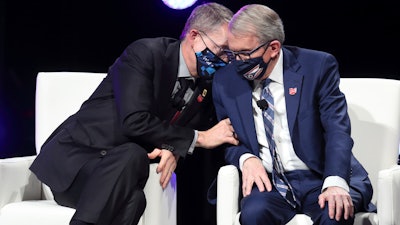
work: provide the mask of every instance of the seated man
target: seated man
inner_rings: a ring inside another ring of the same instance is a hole
[[[224,143],[237,144],[237,140],[232,135],[233,131],[228,119],[217,123],[210,94],[206,95],[215,71],[227,64],[227,58],[222,49],[227,43],[227,25],[233,13],[228,8],[216,3],[206,3],[195,8],[188,19],[180,40],[164,37],[140,39],[128,46],[123,53],[110,68],[106,77],[91,96],[83,104],[77,113],[71,116],[58,127],[44,144],[39,154],[30,168],[38,178],[50,187],[58,204],[76,209],[71,221],[70,225],[87,224],[108,225],[112,224],[125,225],[137,224],[146,206],[146,201],[143,190],[149,175],[149,158],[161,157],[157,171],[161,173],[161,184],[164,188],[168,183],[175,168],[177,158],[193,153],[195,146],[210,149]],[[195,85],[189,84],[195,80]]]
[[[213,99],[219,119],[229,118],[240,142],[238,146],[228,146],[225,156],[226,161],[240,169],[242,176],[241,225],[283,225],[292,219],[296,213],[303,213],[310,216],[314,224],[353,224],[355,212],[376,210],[370,202],[373,190],[367,173],[352,154],[353,141],[350,135],[350,124],[345,97],[339,89],[340,78],[337,61],[329,53],[290,46],[282,46],[285,36],[282,21],[277,13],[264,5],[253,4],[242,7],[233,17],[228,26],[228,44],[230,50],[226,50],[232,61],[229,65],[217,72],[213,84]]]

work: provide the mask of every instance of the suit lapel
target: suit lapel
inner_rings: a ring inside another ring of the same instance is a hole
[[[239,91],[236,93],[242,93],[235,98],[235,104],[240,117],[239,121],[244,130],[247,137],[245,142],[248,142],[254,154],[259,155],[259,150],[257,136],[255,129],[255,124],[253,115],[252,98],[252,86],[248,81],[243,78],[238,82],[232,82],[232,90]]]
[[[179,50],[180,42],[176,42],[171,44],[167,47],[165,57],[167,59],[162,61],[162,62],[160,82],[156,84],[160,86],[158,94],[156,94],[157,104],[158,110],[161,115],[163,115],[163,119],[170,120],[177,110],[172,106],[171,101],[171,94],[175,85],[177,78],[178,69],[179,65]]]
[[[302,89],[303,75],[297,72],[301,67],[295,57],[291,52],[284,48],[283,47],[284,66],[283,70],[284,92],[285,97],[286,105],[287,116],[289,129],[291,136],[293,135],[293,129],[299,108],[299,105],[301,97]]]
[[[290,133],[292,134],[295,121],[297,116],[302,89],[302,82],[303,76],[294,73],[290,71],[289,71],[285,73],[284,74],[284,92],[286,104],[286,107],[288,123]]]

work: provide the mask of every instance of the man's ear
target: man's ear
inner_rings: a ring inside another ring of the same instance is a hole
[[[272,52],[271,56],[272,58],[276,57],[279,53],[281,48],[281,43],[277,40],[273,40],[270,44],[270,45]]]
[[[194,41],[195,38],[199,35],[199,31],[196,29],[192,29],[188,32],[187,37],[188,39],[192,41]]]

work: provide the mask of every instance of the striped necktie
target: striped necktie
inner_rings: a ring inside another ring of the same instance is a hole
[[[268,85],[272,82],[269,78],[264,81],[264,87],[261,95],[261,99],[265,99],[269,106],[262,112],[267,139],[269,146],[270,152],[272,159],[273,168],[272,173],[272,179],[274,185],[278,191],[286,200],[292,207],[296,208],[296,199],[292,190],[292,188],[286,177],[284,173],[284,169],[278,153],[276,151],[276,147],[273,135],[274,117],[274,101]]]

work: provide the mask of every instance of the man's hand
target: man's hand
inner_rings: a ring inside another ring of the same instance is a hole
[[[178,159],[179,159],[179,156],[174,156],[171,151],[168,150],[155,148],[152,152],[148,154],[149,159],[154,159],[157,157],[161,157],[160,161],[156,170],[158,174],[159,173],[161,172],[160,183],[163,189],[167,186],[172,176],[172,174],[176,168]]]
[[[329,216],[331,219],[335,219],[339,221],[343,215],[345,220],[346,220],[354,216],[354,208],[353,203],[351,197],[347,191],[340,187],[338,187],[332,186],[327,188],[319,195],[319,199],[318,202],[322,210],[322,208],[324,208],[326,200],[328,202],[329,212]]]
[[[263,165],[260,159],[256,157],[250,157],[244,161],[242,169],[242,189],[243,195],[244,197],[248,196],[251,192],[254,182],[257,186],[260,192],[262,192],[266,190],[271,192],[272,188],[271,182]]]
[[[213,127],[209,129],[206,131],[199,131],[199,135],[197,140],[196,143],[196,147],[201,147],[205,148],[210,149],[214,148],[222,144],[227,143],[234,145],[238,145],[240,143],[239,142],[229,119],[230,118],[225,118],[227,119],[222,120],[217,124]]]

